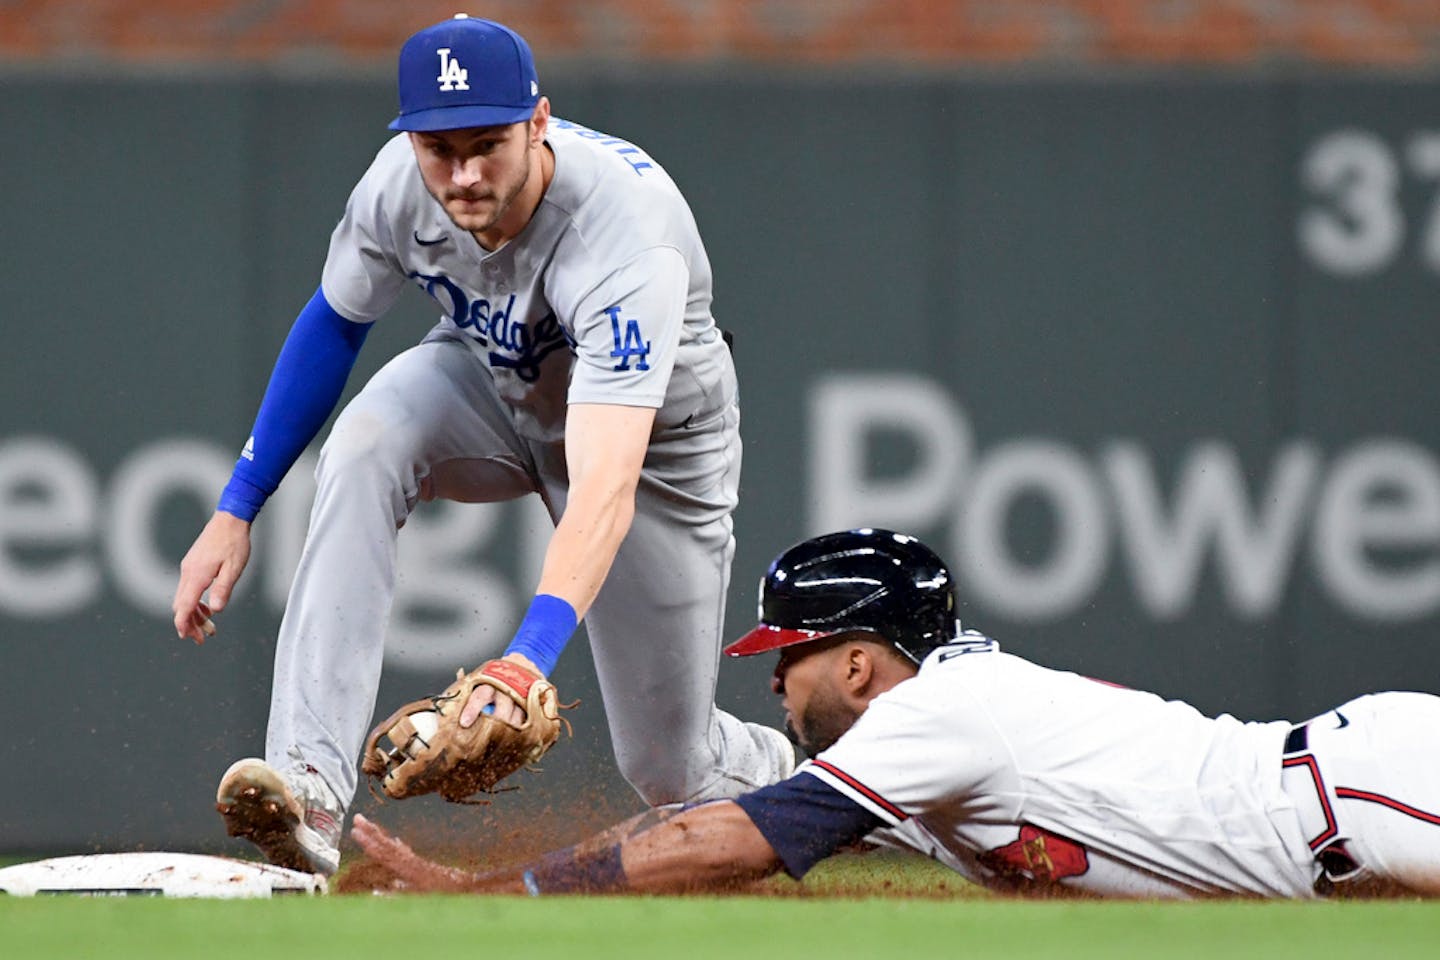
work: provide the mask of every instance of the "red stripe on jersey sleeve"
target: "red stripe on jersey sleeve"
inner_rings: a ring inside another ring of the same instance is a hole
[[[812,760],[811,765],[820,768],[841,781],[898,821],[903,821],[909,819],[909,815],[888,800],[847,773],[825,761],[817,760]]]

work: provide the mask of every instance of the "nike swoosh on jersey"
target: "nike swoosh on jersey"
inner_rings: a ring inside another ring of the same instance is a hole
[[[433,246],[444,242],[448,240],[448,236],[443,235],[438,238],[431,240],[422,239],[416,230],[413,234],[415,242],[423,246]]]
[[[1339,720],[1339,722],[1336,729],[1340,729],[1349,725],[1350,721],[1341,712],[1336,709],[1335,714]]]

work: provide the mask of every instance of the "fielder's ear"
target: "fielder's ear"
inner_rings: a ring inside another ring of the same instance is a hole
[[[537,147],[544,141],[548,128],[548,123],[550,116],[550,104],[547,97],[542,96],[538,100],[530,121],[530,139],[531,145]]]

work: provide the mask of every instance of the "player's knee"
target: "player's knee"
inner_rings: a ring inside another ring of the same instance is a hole
[[[358,472],[389,468],[396,464],[412,460],[412,439],[402,425],[391,418],[369,410],[347,409],[340,417],[323,447],[317,469],[317,477],[353,475]]]
[[[684,796],[683,791],[677,787],[675,783],[662,778],[654,777],[653,772],[639,773],[626,773],[622,770],[627,781],[645,803],[651,806],[659,806],[674,803],[683,802]]]
[[[641,798],[650,806],[657,806],[688,801],[700,784],[692,785],[685,769],[670,758],[659,755],[624,754],[617,756],[617,763],[623,776]]]
[[[636,758],[632,763],[619,762],[621,772],[642,800],[652,807],[673,804],[696,803],[719,799],[731,799],[756,789],[757,784],[733,776],[716,764],[688,765],[679,762],[679,758],[651,757],[647,763]]]

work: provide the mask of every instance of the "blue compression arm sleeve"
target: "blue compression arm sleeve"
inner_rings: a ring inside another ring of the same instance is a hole
[[[335,407],[371,325],[350,321],[335,311],[319,288],[297,317],[276,362],[250,438],[219,501],[218,509],[252,521]]]

